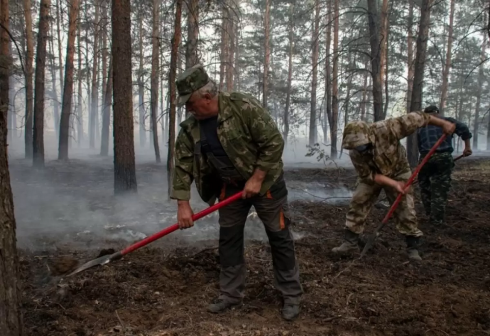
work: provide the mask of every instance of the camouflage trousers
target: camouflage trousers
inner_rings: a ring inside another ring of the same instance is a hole
[[[363,232],[366,219],[370,212],[373,206],[377,201],[380,194],[383,188],[391,205],[398,195],[395,189],[375,184],[370,185],[365,183],[359,182],[352,199],[350,205],[346,218],[346,228],[353,232],[359,234]],[[413,191],[411,187],[401,200],[393,215],[396,225],[398,231],[407,236],[413,236],[418,237],[423,235],[422,231],[418,229],[418,226],[414,203]],[[407,181],[411,174],[410,170],[396,175],[393,179],[399,181]]]
[[[421,192],[421,198],[426,214],[430,216],[430,222],[437,225],[444,223],[447,200],[448,193],[451,187],[451,176],[454,165],[454,161],[451,153],[434,153],[432,157],[427,161],[418,174],[418,179]],[[424,159],[422,156],[420,160]]]

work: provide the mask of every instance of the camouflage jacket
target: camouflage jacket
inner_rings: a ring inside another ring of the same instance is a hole
[[[350,150],[349,153],[351,160],[358,174],[360,181],[369,184],[373,184],[375,174],[381,174],[392,178],[399,174],[410,170],[405,148],[400,142],[400,140],[412,134],[419,128],[427,125],[430,118],[429,114],[423,112],[412,112],[403,116],[373,123],[368,125],[368,136],[373,148],[366,153],[362,154],[355,150]]]
[[[264,195],[282,173],[283,169],[282,157],[284,146],[284,141],[275,123],[268,113],[255,98],[245,94],[235,92],[231,93],[218,92],[219,108],[217,133],[224,150],[242,177],[247,181],[253,174],[256,167],[267,173],[259,194]],[[200,196],[208,204],[214,204],[219,191],[216,187],[217,182],[212,168],[203,157],[198,145],[200,138],[200,128],[197,119],[191,116],[180,124],[181,128],[176,141],[175,150],[175,168],[171,198],[181,200],[189,200],[191,184],[194,179]]]

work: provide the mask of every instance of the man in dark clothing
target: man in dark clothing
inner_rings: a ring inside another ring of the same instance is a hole
[[[436,151],[421,169],[418,175],[419,184],[421,189],[421,198],[427,215],[430,216],[430,223],[434,225],[443,225],[445,217],[445,212],[447,201],[447,196],[451,186],[451,174],[454,167],[454,161],[452,155],[454,150],[452,142],[453,136],[447,136],[443,143],[438,147]],[[418,147],[420,155],[420,162],[425,157],[442,135],[443,131],[440,127],[432,125],[428,125],[425,127],[418,129]],[[464,141],[465,145],[463,155],[468,156],[472,154],[470,140],[472,136],[467,125],[452,118],[438,116],[439,110],[436,106],[432,105],[423,110],[435,116],[456,124],[455,133]]]

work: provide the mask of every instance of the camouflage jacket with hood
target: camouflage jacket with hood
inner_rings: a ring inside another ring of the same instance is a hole
[[[235,92],[231,93],[219,92],[218,97],[219,108],[217,133],[224,150],[234,166],[243,178],[247,181],[253,174],[256,167],[267,173],[260,191],[261,196],[266,193],[282,173],[283,169],[282,155],[284,147],[284,141],[276,125],[271,117],[255,98],[245,94]],[[219,192],[217,188],[217,180],[212,168],[207,162],[199,149],[200,131],[198,120],[191,116],[180,124],[181,129],[176,140],[175,151],[175,168],[171,198],[179,200],[190,200],[191,181],[195,180],[197,190],[201,198],[210,205],[214,203]]]
[[[412,112],[397,118],[393,118],[377,122],[370,124],[360,121],[349,123],[344,130],[343,141],[343,148],[348,149],[351,160],[357,172],[361,182],[369,184],[374,184],[374,178],[376,174],[381,174],[393,178],[397,175],[404,172],[410,171],[410,169],[405,148],[399,141],[413,133],[419,128],[427,125],[431,115],[422,112]],[[371,142],[373,148],[362,154],[353,148],[363,145]]]

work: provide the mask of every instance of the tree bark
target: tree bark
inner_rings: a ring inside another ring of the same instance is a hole
[[[324,128],[324,133],[325,143],[327,143],[327,123],[332,127],[332,97],[331,60],[331,48],[332,18],[332,0],[327,0],[327,7],[326,24],[327,28],[326,33],[326,47],[325,70],[325,91],[324,95],[325,99],[325,112],[323,130]]]
[[[407,76],[407,113],[410,112],[412,94],[413,84],[414,69],[413,58],[413,18],[414,0],[408,0],[409,4],[408,23],[407,54],[407,67],[408,71]]]
[[[371,68],[373,87],[373,99],[374,117],[374,121],[384,120],[383,115],[382,88],[381,69],[380,44],[378,12],[377,0],[368,0],[368,21],[370,38],[371,54]]]
[[[222,11],[221,33],[220,56],[220,78],[219,89],[221,92],[224,88],[224,85],[226,77],[226,70],[227,54],[226,56],[228,41],[227,23],[228,19],[228,10],[227,3],[224,1]]]
[[[427,44],[429,32],[430,20],[430,8],[434,0],[422,0],[421,9],[421,14],[419,26],[419,32],[417,40],[413,88],[410,111],[420,111],[422,108],[422,97],[423,89],[424,71],[426,56]],[[407,154],[409,162],[411,166],[416,166],[418,159],[418,153],[416,132],[407,138]]]
[[[263,83],[263,107],[267,110],[268,94],[268,73],[270,61],[270,10],[271,0],[265,0],[264,26],[264,60]]]
[[[78,24],[77,42],[78,46],[78,79],[77,102],[77,122],[78,146],[81,147],[84,138],[83,115],[83,111],[82,98],[83,94],[82,87],[82,81],[83,77],[82,72],[82,62],[81,39],[81,26],[79,21]]]
[[[317,142],[317,127],[316,104],[317,95],[316,93],[317,87],[318,65],[319,43],[319,32],[320,10],[320,0],[315,0],[315,9],[314,30],[312,36],[313,51],[312,52],[312,76],[311,93],[310,114],[309,141],[309,145],[312,146]]]
[[[54,56],[49,58],[51,67],[50,67],[52,83],[52,91],[49,92],[51,102],[53,110],[53,128],[55,131],[57,136],[59,137],[60,114],[59,107],[60,107],[59,100],[60,98],[58,94],[57,85],[57,76],[58,78],[57,72],[54,54],[55,54],[55,50],[54,46],[53,39],[49,39],[49,53]],[[54,35],[54,31],[53,26],[50,27],[51,35]],[[62,90],[62,86],[59,88]]]
[[[383,0],[382,4],[381,13],[381,18],[380,41],[380,77],[381,85],[384,85],[385,95],[385,101],[383,113],[383,119],[385,119],[387,114],[388,104],[388,53],[389,23],[388,0]]]
[[[57,0],[57,14],[56,18],[57,24],[58,49],[59,69],[59,75],[60,91],[63,87],[63,72],[62,51],[61,30],[62,32],[61,23],[61,1]]]
[[[339,38],[339,0],[335,0],[334,7],[335,5],[334,14],[334,32],[333,61],[333,69],[332,92],[332,119],[330,124],[331,132],[331,158],[336,159],[338,154],[337,147],[337,140],[338,118],[339,109],[338,92],[338,72],[339,54],[338,50]]]
[[[159,0],[153,0],[153,14],[152,49],[152,62],[151,85],[151,123],[154,149],[157,163],[161,162],[159,146],[158,139],[158,126],[157,119],[159,84],[158,78],[159,62],[159,35],[160,37],[159,28]]]
[[[175,85],[176,78],[178,54],[178,50],[181,39],[181,24],[182,4],[183,0],[176,0],[176,6],[174,26],[174,35],[172,39],[172,43],[169,78],[170,101],[169,120],[169,139],[168,148],[167,167],[168,189],[168,196],[169,198],[172,190],[172,178],[174,173],[175,161],[174,163],[175,151],[175,136],[176,98],[176,83]]]
[[[365,70],[364,79],[363,90],[362,95],[362,99],[360,109],[360,118],[362,121],[366,121],[366,107],[367,103],[366,101],[367,97],[368,85],[368,79],[369,73],[366,71]],[[369,66],[369,62],[366,62],[366,68],[367,70]]]
[[[26,100],[25,123],[24,141],[25,145],[25,159],[32,159],[33,143],[33,135],[32,131],[33,125],[33,105],[34,101],[33,82],[33,70],[34,48],[33,28],[32,24],[31,1],[29,0],[24,0],[24,14],[25,18],[27,46],[26,65]]]
[[[111,55],[109,61],[109,65],[104,99],[103,118],[102,122],[101,145],[101,149],[100,156],[108,156],[109,150],[109,141],[110,121],[112,106],[113,79],[113,60]]]
[[[187,19],[188,23],[187,29],[188,29],[186,49],[186,69],[198,64],[199,61],[198,56],[198,44],[199,28],[198,24],[199,18],[199,0],[188,0],[188,15]]]
[[[95,11],[94,26],[94,40],[93,49],[94,53],[93,58],[92,77],[91,100],[91,108],[90,127],[89,131],[90,135],[89,142],[90,148],[95,148],[96,134],[96,128],[98,124],[96,120],[98,117],[98,81],[99,73],[98,68],[99,64],[98,59],[99,37],[100,11],[100,5],[99,0],[94,0]]]
[[[137,192],[137,187],[135,163],[133,115],[132,84],[132,60],[131,21],[131,11],[130,0],[112,0],[112,55],[118,55],[114,57],[113,66],[113,74],[114,120],[113,124],[114,136],[114,192],[116,195],[128,192]]]
[[[287,146],[288,137],[289,133],[289,116],[291,97],[292,78],[293,68],[293,59],[294,37],[294,16],[295,0],[290,5],[289,17],[288,34],[289,49],[288,56],[288,78],[287,82],[286,103],[283,119],[284,128],[283,135],[284,142]]]
[[[60,134],[59,143],[59,147],[58,160],[68,160],[68,144],[70,124],[70,116],[72,107],[73,87],[74,64],[75,42],[75,38],[77,31],[77,25],[79,10],[79,0],[71,0],[69,14],[69,23],[68,38],[65,68],[65,75],[62,108],[59,136]]]
[[[228,15],[227,27],[228,35],[228,42],[226,56],[227,54],[226,73],[226,83],[227,91],[229,92],[233,91],[234,66],[235,42],[235,28],[234,24],[235,20],[235,17],[232,10],[229,10]]]
[[[23,325],[22,316],[20,308],[21,302],[19,270],[19,264],[16,243],[16,224],[14,213],[13,199],[8,166],[8,150],[7,137],[8,133],[7,124],[7,117],[9,101],[9,74],[11,66],[11,60],[9,48],[10,40],[6,30],[9,29],[9,0],[0,0],[0,22],[5,29],[1,29],[0,34],[0,55],[2,59],[2,67],[0,73],[0,108],[1,112],[0,119],[0,194],[2,206],[0,208],[0,263],[0,335],[17,336],[23,335]]]
[[[144,95],[144,61],[143,38],[143,12],[142,3],[140,3],[139,12],[139,53],[140,51],[139,60],[138,83],[139,109],[139,127],[140,147],[144,147],[146,144],[146,137],[145,118]]]
[[[448,82],[451,64],[452,54],[453,27],[455,7],[455,0],[451,0],[451,5],[449,22],[448,31],[448,37],[446,57],[443,73],[443,81],[441,90],[441,94],[439,106],[440,114],[444,116],[444,112],[446,105],[448,86],[449,80]]]
[[[482,86],[483,88],[485,78],[484,73],[484,62],[486,57],[487,35],[485,31],[483,31],[481,51],[480,57],[480,61],[478,77],[477,98],[475,110],[474,126],[473,135],[473,149],[478,151],[479,133],[480,111],[481,104]],[[490,133],[490,127],[489,130]]]
[[[36,61],[34,112],[33,148],[33,166],[37,168],[44,168],[44,112],[45,90],[45,74],[46,52],[46,43],[48,38],[49,22],[49,15],[51,3],[51,0],[41,0],[39,25],[37,46]]]

